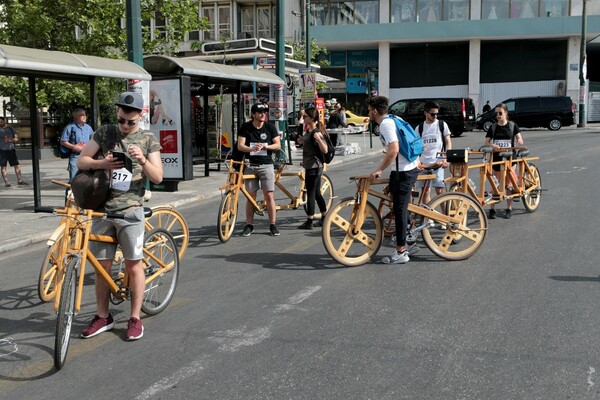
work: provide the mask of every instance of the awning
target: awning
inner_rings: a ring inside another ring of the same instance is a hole
[[[126,60],[112,59],[68,53],[60,51],[52,51],[4,45],[0,44],[0,74],[6,75],[29,76],[48,78],[50,77],[71,80],[79,76],[92,76],[128,79],[151,80],[151,75],[138,65]]]
[[[234,66],[191,59],[183,58],[178,58],[166,56],[151,55],[144,57],[144,69],[154,76],[163,76],[184,75],[210,78],[211,83],[232,84],[239,82],[252,82],[268,84],[284,84],[285,82],[276,75],[269,72],[247,69]]]

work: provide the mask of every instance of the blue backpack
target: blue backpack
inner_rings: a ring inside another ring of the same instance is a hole
[[[390,118],[394,120],[396,127],[396,131],[399,142],[399,153],[410,162],[412,162],[417,159],[417,157],[421,155],[423,151],[423,142],[421,137],[414,130],[409,123],[390,113],[386,118]]]

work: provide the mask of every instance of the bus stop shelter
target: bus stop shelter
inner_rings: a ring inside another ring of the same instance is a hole
[[[37,123],[37,114],[36,79],[53,79],[71,81],[87,82],[90,86],[91,112],[91,126],[95,129],[99,109],[96,97],[96,77],[103,77],[132,80],[151,80],[151,76],[140,66],[130,61],[75,54],[57,51],[52,51],[19,47],[0,44],[0,75],[15,76],[28,78],[29,104],[31,127],[32,159],[34,202],[35,207],[41,206],[41,191],[39,167],[39,163],[41,156],[40,152],[43,145],[43,130]]]
[[[230,65],[209,62],[187,58],[178,58],[166,56],[151,55],[144,58],[144,69],[152,75],[153,81],[162,79],[186,77],[189,88],[181,92],[190,96],[201,96],[203,100],[203,121],[208,121],[208,106],[209,96],[223,93],[234,95],[235,99],[235,116],[231,126],[235,126],[235,120],[242,122],[244,117],[243,93],[252,93],[254,84],[286,84],[283,80],[270,72],[248,69]],[[208,123],[204,123],[200,128],[203,132],[204,144],[207,153],[204,158],[205,170],[205,176],[209,176],[210,162],[218,162],[218,160],[211,160],[208,153],[209,147],[209,138]],[[191,111],[184,112],[183,143],[190,143],[193,129],[192,124]],[[191,107],[191,98],[184,98],[181,102],[182,108]],[[233,136],[230,143],[235,143]],[[186,146],[186,148],[191,150],[191,146]]]

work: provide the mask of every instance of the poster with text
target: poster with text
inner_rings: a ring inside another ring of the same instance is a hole
[[[183,179],[183,163],[181,143],[182,143],[181,99],[180,82],[177,78],[168,80],[158,80],[150,82],[149,116],[150,124],[150,129],[160,141],[162,147],[161,156],[163,167],[164,179]]]

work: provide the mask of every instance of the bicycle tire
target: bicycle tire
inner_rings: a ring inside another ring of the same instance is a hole
[[[55,335],[54,360],[54,364],[57,370],[61,369],[65,363],[69,345],[74,314],[77,285],[77,272],[79,269],[79,258],[72,256],[71,255],[65,265],[64,279],[63,279],[57,316]]]
[[[152,216],[146,219],[145,222],[146,231],[150,231],[155,228],[163,228],[170,232],[178,246],[179,259],[181,260],[185,255],[189,242],[189,228],[185,219],[182,214],[177,211],[174,207],[168,206],[158,206],[152,208]]]
[[[58,267],[59,263],[58,258],[60,251],[61,244],[64,234],[61,234],[52,245],[49,246],[41,266],[38,281],[37,290],[39,299],[43,302],[47,302],[51,300],[55,297],[58,283],[60,282],[59,271]]]
[[[166,229],[161,228],[158,228],[146,233],[144,243],[144,271],[147,282],[145,286],[144,295],[141,308],[143,312],[149,315],[154,315],[159,313],[164,310],[172,299],[174,295],[177,284],[179,271],[179,260],[176,243],[172,236]],[[157,263],[156,259],[160,260],[166,267],[166,269]],[[152,280],[148,280],[148,278],[158,273]]]
[[[217,224],[217,231],[219,239],[223,244],[231,238],[235,225],[237,217],[237,204],[234,204],[235,200],[235,193],[228,190],[222,198],[220,203]]]
[[[349,267],[362,265],[369,262],[378,251],[382,243],[383,237],[382,222],[377,209],[372,203],[367,202],[365,212],[365,220],[359,232],[351,232],[352,222],[355,217],[356,200],[352,197],[348,197],[335,204],[328,212],[323,223],[322,232],[322,241],[327,252],[336,262]]]
[[[322,174],[321,179],[321,188],[320,186],[321,193],[325,201],[326,205],[326,210],[330,209],[332,204],[335,197],[333,184],[331,178],[326,174]],[[303,191],[302,196],[303,207],[305,212],[307,211],[307,196],[306,191]],[[321,214],[315,214],[316,217]]]
[[[483,243],[487,234],[488,221],[484,211],[480,204],[471,197],[462,193],[445,192],[431,200],[427,207],[442,214],[447,210],[454,208],[454,212],[463,218],[461,224],[446,224],[446,230],[437,229],[442,223],[434,219],[424,218],[424,224],[430,224],[435,227],[423,229],[422,236],[427,247],[436,255],[447,260],[464,260],[475,254]]]
[[[537,210],[541,201],[542,187],[541,177],[537,166],[532,163],[528,163],[531,172],[530,174],[526,168],[522,178],[526,192],[523,195],[523,204],[526,211],[531,213]]]

